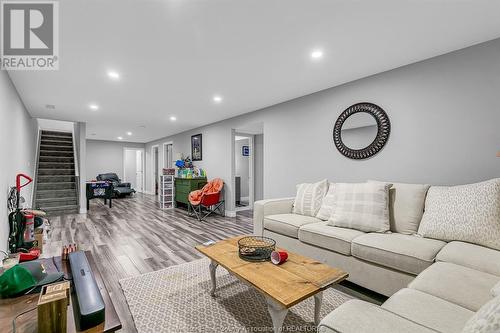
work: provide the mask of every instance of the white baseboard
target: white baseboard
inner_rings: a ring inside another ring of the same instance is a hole
[[[236,207],[236,212],[250,210],[254,209],[250,206],[242,206],[240,207]]]
[[[84,207],[80,207],[79,212],[79,214],[86,214],[87,213],[87,209]]]
[[[228,217],[236,217],[236,211],[233,211],[225,210],[225,216]]]

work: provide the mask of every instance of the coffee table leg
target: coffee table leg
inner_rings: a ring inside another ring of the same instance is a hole
[[[318,293],[314,295],[315,306],[314,321],[316,326],[318,326],[320,322],[321,318],[320,317],[321,308],[323,295],[323,292],[318,292]]]
[[[212,286],[210,293],[211,296],[215,296],[216,284],[216,269],[218,265],[215,261],[211,261],[211,262],[209,265],[210,274]]]
[[[268,306],[268,310],[270,314],[272,319],[273,327],[275,333],[280,332],[282,332],[282,329],[283,323],[288,311],[288,309],[279,304],[267,296],[266,299]]]

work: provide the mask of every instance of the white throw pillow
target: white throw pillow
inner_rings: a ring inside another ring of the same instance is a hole
[[[405,234],[416,234],[424,212],[424,207],[426,195],[430,185],[420,184],[392,183],[393,184],[389,191],[389,203],[390,225],[390,231]],[[381,183],[377,181],[367,181],[370,182]]]
[[[321,206],[322,200],[326,193],[328,188],[328,182],[326,179],[319,182],[310,184],[311,183],[305,183],[297,185],[297,192],[293,208],[293,213],[302,215],[311,216],[315,217],[319,210]]]
[[[334,188],[335,184],[333,183],[329,183],[329,187],[325,197],[323,198],[321,206],[316,216],[318,218],[322,220],[327,221],[330,217],[331,215],[334,202]]]
[[[499,282],[491,289],[491,293],[493,297],[495,297],[500,296],[500,282]]]
[[[366,232],[386,232],[390,230],[388,202],[389,198],[389,189],[392,184],[378,183],[363,183],[357,184],[335,183],[334,202],[331,216],[327,225],[354,229]]]
[[[500,329],[500,297],[496,297],[491,300],[480,308],[467,322],[461,333],[498,333]]]
[[[440,186],[432,186],[428,192],[425,205],[425,211],[418,232],[420,236],[448,241],[464,241],[500,250],[500,178],[474,184],[448,187]]]

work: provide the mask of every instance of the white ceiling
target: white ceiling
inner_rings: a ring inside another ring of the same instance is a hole
[[[11,77],[29,111],[33,116],[53,119],[88,122],[88,138],[114,140],[120,135],[128,141],[145,142],[258,109],[354,80],[475,44],[500,37],[500,1],[471,0],[465,1],[439,0],[236,0],[60,0],[60,71],[10,72]],[[122,74],[119,81],[111,81],[106,74],[110,68]],[[324,57],[314,62],[309,55],[316,49],[323,49]],[[211,100],[216,93],[224,97],[222,103],[216,104]],[[99,111],[89,111],[90,102],[100,105]],[[55,104],[56,110],[46,109],[46,104]],[[179,119],[174,123],[168,119],[173,114]]]

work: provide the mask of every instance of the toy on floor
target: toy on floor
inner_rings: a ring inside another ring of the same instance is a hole
[[[71,243],[73,244],[66,245],[62,247],[61,259],[66,261],[69,257],[69,254],[74,252],[78,251],[78,247],[76,243]]]

